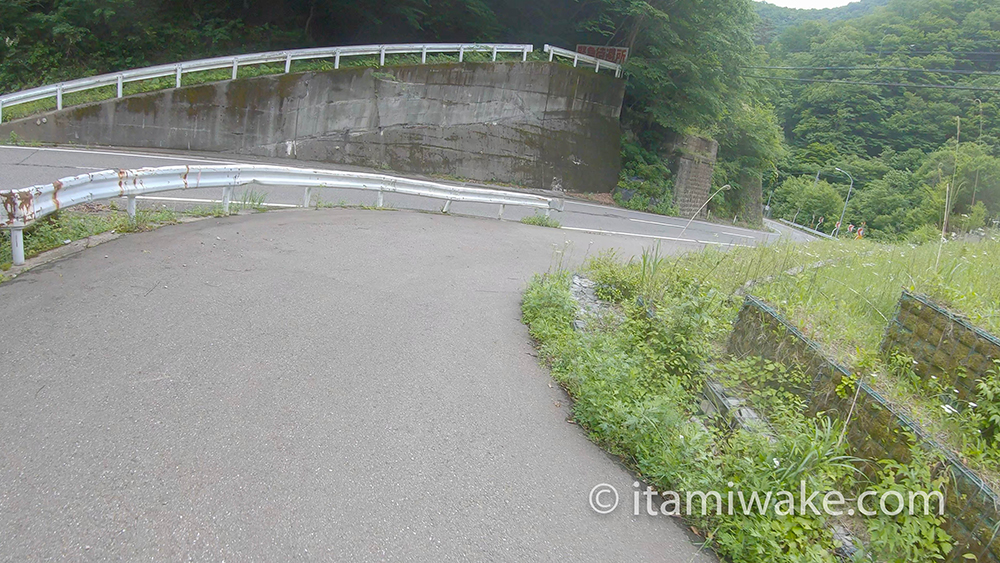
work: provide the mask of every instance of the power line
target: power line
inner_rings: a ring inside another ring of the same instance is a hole
[[[787,77],[752,75],[743,75],[744,77],[771,80],[786,81],[807,82],[826,83],[850,85],[866,85],[888,87],[917,88],[939,89],[962,90],[1000,92],[1000,88],[996,88],[969,86],[939,85],[902,83],[859,81],[854,81],[823,79],[795,78]]]
[[[804,66],[747,66],[741,68],[754,69],[783,70],[838,71],[895,71],[925,73],[960,74],[961,75],[979,75],[1000,76],[1000,72],[977,71],[971,70],[935,69],[928,69],[897,67],[861,67],[839,66],[818,67]]]

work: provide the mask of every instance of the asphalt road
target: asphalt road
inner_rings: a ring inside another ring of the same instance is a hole
[[[239,156],[234,161],[223,155],[144,152],[140,150],[108,149],[0,147],[0,188],[17,188],[49,182],[59,178],[112,168],[130,168],[192,164],[214,164],[230,162],[265,163],[308,167],[349,168],[331,165]],[[689,222],[684,219],[632,211],[588,202],[567,200],[564,212],[552,213],[565,229],[638,238],[653,241],[695,243],[702,246],[754,245],[778,239],[779,234],[698,221]],[[219,190],[190,190],[167,192],[140,201],[147,205],[165,205],[173,207],[209,206],[222,197]],[[315,190],[313,202],[340,203],[373,205],[376,197],[374,193],[349,190]],[[442,202],[426,198],[387,193],[384,204],[398,208],[428,210],[440,209]],[[270,189],[252,195],[265,196],[266,202],[280,206],[301,205],[303,197],[302,189]],[[451,213],[495,218],[499,207],[491,205],[453,203]],[[533,211],[526,208],[507,207],[504,219],[517,220]],[[236,191],[235,200],[241,200],[246,191]]]
[[[519,314],[520,294],[533,273],[578,263],[588,255],[613,246],[628,254],[640,253],[644,240],[569,232],[508,222],[402,211],[319,209],[214,218],[130,235],[32,270],[0,286],[5,335],[0,344],[0,560],[196,561],[711,561],[677,519],[632,515],[633,477],[572,424],[568,400],[539,363]],[[602,482],[620,490],[622,507],[605,517],[590,510],[587,494]],[[696,245],[668,245],[666,251],[688,250]]]

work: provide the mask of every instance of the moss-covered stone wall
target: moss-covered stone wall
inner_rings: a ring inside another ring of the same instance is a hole
[[[818,344],[805,336],[770,306],[756,298],[747,296],[728,341],[727,351],[737,357],[758,356],[798,368],[813,376],[810,386],[800,390],[800,395],[807,400],[811,413],[824,412],[837,419],[846,420],[850,412],[847,436],[856,456],[874,462],[881,459],[892,459],[904,464],[912,460],[907,435],[913,435],[923,447],[940,453],[951,476],[950,485],[946,491],[946,521],[944,528],[955,540],[955,547],[948,561],[965,561],[961,556],[967,553],[974,554],[980,562],[1000,562],[1000,535],[993,531],[1000,526],[1000,499],[979,477],[931,438],[914,422],[898,411],[875,390],[863,383],[859,387],[843,388],[844,379],[852,377],[850,371],[827,357]]]
[[[887,329],[882,347],[885,352],[902,352],[915,359],[914,370],[924,381],[934,377],[943,388],[957,390],[959,398],[968,401],[977,401],[976,380],[985,376],[989,370],[996,369],[995,360],[1000,360],[1000,341],[994,336],[970,323],[968,319],[943,307],[925,296],[905,291],[899,302],[897,314]]]

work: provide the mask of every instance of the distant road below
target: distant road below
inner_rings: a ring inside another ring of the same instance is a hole
[[[88,149],[72,147],[5,147],[0,147],[0,188],[5,189],[48,183],[60,178],[106,169],[230,163],[265,163],[301,167],[359,170],[355,168],[291,160],[263,159],[241,156],[229,160],[225,155],[172,153],[125,149]],[[564,212],[554,212],[553,216],[568,230],[640,239],[647,242],[682,243],[703,247],[707,246],[730,247],[736,245],[754,245],[774,241],[780,236],[790,237],[794,240],[808,240],[807,235],[773,222],[767,223],[782,234],[765,232],[694,220],[688,227],[686,219],[639,212],[582,201],[566,200]],[[142,201],[147,205],[153,203],[178,207],[209,206],[222,197],[218,190],[192,190],[166,192]],[[374,205],[375,194],[350,190],[314,190],[314,197],[331,204]],[[386,194],[385,205],[400,208],[427,210],[440,209],[441,201],[413,196]],[[282,206],[302,205],[302,190],[287,189],[268,189],[264,196],[267,203]],[[453,203],[450,211],[455,214],[475,216],[496,216],[497,206],[479,204]],[[504,218],[516,220],[533,211],[512,207],[505,210]],[[240,200],[242,192],[237,191],[235,199]]]

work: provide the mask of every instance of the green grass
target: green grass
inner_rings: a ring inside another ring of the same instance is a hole
[[[599,297],[623,303],[641,297],[648,303],[660,303],[679,287],[696,287],[698,292],[712,298],[700,313],[716,322],[711,339],[714,359],[724,357],[725,338],[747,292],[765,300],[833,357],[853,371],[991,483],[1000,484],[1000,451],[981,440],[978,428],[984,426],[977,413],[992,406],[992,400],[977,400],[981,407],[957,414],[944,411],[941,396],[951,391],[932,388],[913,374],[911,362],[905,358],[886,358],[879,349],[886,327],[896,314],[897,303],[904,288],[931,296],[993,334],[1000,334],[1000,260],[1000,241],[994,233],[981,242],[954,242],[911,245],[848,240],[820,241],[804,245],[784,244],[726,250],[708,250],[673,258],[646,254],[642,260],[625,263],[615,255],[603,255],[589,261],[590,275],[598,284]]]
[[[268,194],[265,192],[258,192],[254,190],[245,190],[232,204],[235,210],[250,210],[261,212],[268,210],[265,204]]]
[[[69,241],[74,241],[111,231],[123,233],[143,231],[162,225],[177,222],[176,213],[170,210],[160,210],[138,209],[135,221],[131,221],[125,212],[94,213],[90,212],[67,210],[46,217],[25,229],[24,234],[25,257],[29,258],[44,252],[64,245]],[[6,270],[12,262],[11,246],[9,238],[5,233],[0,239],[0,265]]]
[[[521,223],[531,225],[554,228],[560,228],[561,224],[556,219],[539,214],[523,217],[520,221]]]
[[[562,271],[536,277],[527,288],[522,301],[523,318],[553,376],[573,397],[573,417],[593,441],[620,459],[657,490],[726,490],[728,482],[745,491],[797,490],[802,482],[808,490],[857,492],[862,489],[883,490],[898,486],[931,491],[942,484],[930,474],[931,461],[915,448],[915,462],[906,468],[886,466],[873,484],[853,469],[846,444],[840,441],[841,424],[820,414],[808,417],[803,402],[782,386],[794,387],[810,377],[755,358],[736,361],[718,357],[714,344],[726,331],[719,305],[728,299],[719,287],[736,288],[735,282],[707,288],[690,269],[676,268],[677,261],[649,253],[627,265],[607,254],[592,261],[590,273],[600,283],[599,294],[616,304],[617,314],[608,313],[580,331],[571,328],[578,309],[569,292],[569,275]],[[688,522],[701,531],[707,543],[728,560],[744,563],[819,561],[834,563],[831,518],[809,514],[788,516],[769,511],[759,515],[721,514],[689,517]],[[878,517],[848,522],[867,537],[869,547],[880,561],[924,561],[950,549],[947,535],[940,530],[941,519],[933,516]],[[708,374],[734,384],[751,383],[747,400],[769,416],[769,435],[747,430],[731,430],[728,422],[699,411],[700,393]]]

